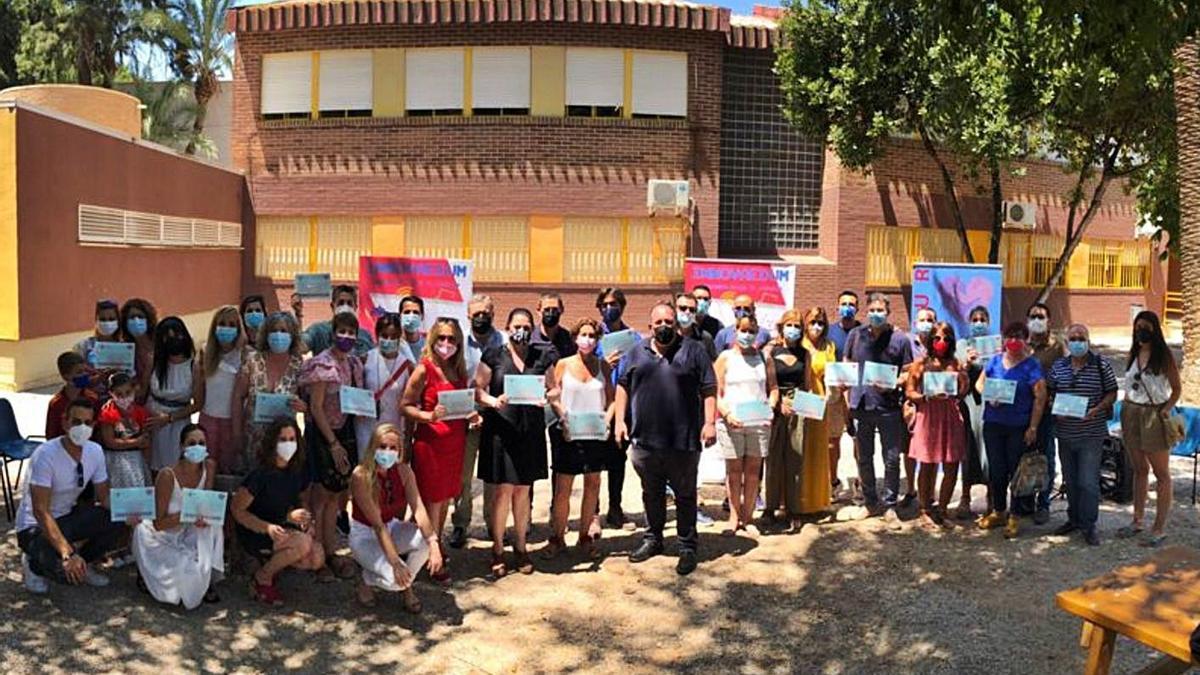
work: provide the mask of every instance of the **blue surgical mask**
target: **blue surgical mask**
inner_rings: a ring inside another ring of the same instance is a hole
[[[841,305],[839,308],[839,315],[844,319],[853,319],[856,315],[857,311],[856,307],[849,305]]]
[[[265,315],[262,311],[256,310],[249,310],[244,315],[244,321],[247,327],[256,330],[261,327],[265,320]]]
[[[126,328],[131,335],[135,337],[139,337],[143,335],[147,332],[147,320],[143,317],[130,317],[126,322]]]
[[[929,321],[917,321],[915,325],[916,332],[921,335],[927,335],[932,331],[933,327],[933,322]]]
[[[756,335],[752,332],[745,332],[739,331],[737,334],[736,340],[739,347],[744,348],[748,348],[753,346]]]
[[[238,328],[229,326],[217,326],[214,331],[214,334],[218,342],[223,345],[227,345],[233,343],[236,339],[238,335]]]
[[[697,313],[703,315],[707,315],[711,304],[711,300],[707,298],[697,299]]]
[[[883,311],[868,311],[868,318],[871,325],[875,327],[881,327],[887,322],[887,313]]]
[[[1068,350],[1071,355],[1076,358],[1081,358],[1087,354],[1089,350],[1089,343],[1085,340],[1070,340],[1068,343]]]
[[[406,313],[401,316],[401,323],[403,331],[410,333],[416,333],[421,327],[422,323],[422,319],[420,315],[415,313]]]
[[[987,322],[976,321],[971,323],[970,330],[972,337],[980,337],[988,335],[989,326]]]
[[[194,464],[202,463],[208,457],[208,451],[206,446],[200,445],[192,445],[184,448],[183,453],[183,457],[188,461]]]
[[[112,336],[117,330],[119,326],[119,321],[97,321],[97,332],[104,337]]]
[[[399,340],[397,339],[379,338],[379,348],[382,354],[396,354],[399,350]]]
[[[388,450],[381,448],[376,449],[374,457],[377,464],[381,469],[388,470],[398,462],[398,452],[394,450]]]
[[[269,348],[273,353],[280,354],[288,351],[292,343],[292,336],[289,332],[279,331],[275,331],[268,334],[267,339]]]
[[[694,319],[693,313],[687,312],[677,311],[676,317],[676,321],[678,325],[685,328],[691,325]]]
[[[785,326],[783,329],[783,335],[786,341],[793,342],[799,340],[802,335],[802,330],[796,326]]]

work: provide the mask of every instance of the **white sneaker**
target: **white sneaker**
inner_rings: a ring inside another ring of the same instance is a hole
[[[46,594],[49,589],[49,584],[45,577],[40,576],[33,572],[29,564],[28,556],[23,554],[21,555],[22,564],[23,582],[27,591],[34,594]]]
[[[112,558],[110,565],[111,569],[119,569],[131,565],[137,561],[132,552]]]
[[[104,587],[110,584],[110,579],[105,575],[95,570],[91,565],[87,565],[85,569],[85,576],[84,580],[87,585],[95,587]]]

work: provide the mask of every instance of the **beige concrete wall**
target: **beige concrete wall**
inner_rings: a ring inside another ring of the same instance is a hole
[[[116,131],[134,138],[141,138],[141,124],[140,101],[135,97],[119,91],[97,87],[78,85],[54,84],[13,87],[0,91],[0,100],[17,100],[66,114]]]

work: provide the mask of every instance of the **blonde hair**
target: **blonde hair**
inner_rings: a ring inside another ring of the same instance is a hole
[[[454,355],[444,364],[453,374],[456,381],[464,383],[467,379],[467,375],[464,352],[465,348],[463,332],[457,320],[449,317],[439,317],[427,334],[426,341],[422,354],[422,359],[427,359],[437,363],[443,362],[434,349],[443,327],[449,326],[457,347]]]
[[[367,482],[369,493],[374,497],[376,484],[376,466],[374,454],[386,435],[393,434],[397,436],[400,453],[399,462],[408,462],[407,453],[402,432],[399,426],[391,423],[384,423],[376,426],[365,449],[360,454],[359,467],[363,469],[364,478]]]
[[[215,374],[220,364],[221,345],[216,337],[215,331],[220,321],[226,317],[232,317],[238,329],[238,335],[234,344],[235,349],[242,348],[246,338],[239,308],[232,305],[224,305],[216,310],[211,320],[208,335],[203,354],[204,369],[207,376],[211,376]]]
[[[787,342],[783,335],[783,328],[788,323],[796,323],[805,326],[806,324],[800,310],[793,308],[783,312],[776,323],[776,336],[771,342],[777,346],[786,347]]]

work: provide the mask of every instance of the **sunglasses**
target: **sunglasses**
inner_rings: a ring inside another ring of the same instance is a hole
[[[76,483],[77,487],[82,488],[84,485],[84,476],[83,467],[81,462],[76,462],[75,470],[76,478]]]
[[[456,343],[456,337],[449,335],[442,335],[437,337],[436,342],[441,343],[443,342]]]
[[[677,308],[677,312],[691,313],[695,313],[696,308],[687,306],[681,306]]]

